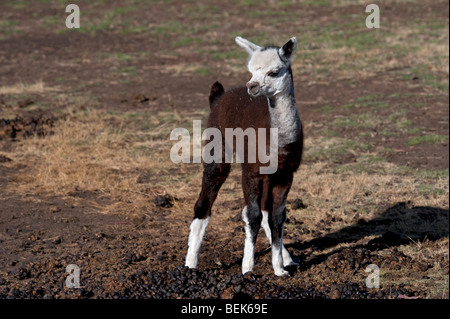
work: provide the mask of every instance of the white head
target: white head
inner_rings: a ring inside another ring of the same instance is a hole
[[[292,85],[291,61],[297,46],[297,40],[294,36],[282,47],[261,47],[239,36],[235,38],[236,43],[247,51],[250,56],[247,66],[252,76],[251,80],[247,83],[248,93],[254,96],[258,96],[262,94],[271,97],[283,92],[290,90]]]

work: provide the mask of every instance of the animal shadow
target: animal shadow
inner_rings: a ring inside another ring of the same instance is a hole
[[[310,248],[323,250],[337,246],[343,243],[351,243],[356,242],[368,236],[375,237],[362,247],[372,250],[423,241],[426,239],[434,241],[449,235],[449,210],[434,207],[422,206],[411,207],[408,203],[400,202],[386,210],[373,219],[369,220],[361,218],[355,224],[344,227],[339,230],[305,242],[299,242],[286,245],[287,249],[290,247],[299,250],[304,250]],[[341,249],[336,250],[326,254],[322,254],[302,264],[301,268],[308,268],[314,264],[318,264],[325,260],[328,256]]]

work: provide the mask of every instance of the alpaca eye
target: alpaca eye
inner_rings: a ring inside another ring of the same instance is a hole
[[[279,75],[280,71],[273,71],[275,72],[270,72],[268,75],[268,76],[273,77],[277,77]]]

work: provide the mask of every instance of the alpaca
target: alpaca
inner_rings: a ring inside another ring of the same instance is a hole
[[[283,225],[286,218],[286,199],[293,180],[293,175],[300,165],[303,145],[303,133],[295,99],[291,62],[297,46],[297,39],[293,37],[281,47],[270,46],[261,47],[241,37],[236,37],[235,42],[249,53],[248,68],[252,76],[245,87],[233,89],[226,92],[221,84],[217,82],[213,84],[209,98],[211,110],[207,127],[219,129],[224,137],[225,128],[257,129],[265,127],[265,135],[251,141],[247,137],[246,151],[250,143],[266,143],[266,150],[272,146],[273,136],[269,133],[269,129],[275,129],[276,135],[277,158],[275,170],[270,173],[261,173],[262,161],[252,162],[244,160],[242,164],[242,185],[245,202],[245,206],[242,211],[242,216],[245,226],[245,241],[242,265],[242,274],[253,271],[256,238],[261,225],[271,243],[272,263],[275,275],[280,276],[290,275],[283,267],[296,264],[282,243]],[[211,209],[219,191],[230,171],[230,164],[223,160],[219,162],[205,163],[201,191],[194,207],[194,218],[191,224],[186,261],[186,267],[197,268],[200,246],[211,215]],[[225,157],[225,149],[231,145],[224,145],[222,157]]]

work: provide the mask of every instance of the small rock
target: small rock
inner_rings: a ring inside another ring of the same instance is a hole
[[[291,202],[291,209],[295,210],[300,209],[306,209],[308,206],[306,204],[305,205],[301,199],[296,199]]]
[[[103,233],[96,233],[95,236],[97,239],[102,239],[106,237],[107,236]]]
[[[135,96],[134,96],[132,100],[134,104],[139,103],[143,103],[149,101],[149,98],[143,95],[143,94],[139,94]]]
[[[175,201],[179,200],[178,199],[169,194],[164,194],[166,195],[158,195],[154,198],[154,202],[157,207],[166,207],[164,208],[172,207]]]
[[[222,294],[221,297],[223,299],[232,299],[234,295],[234,291],[233,287],[228,287],[230,288],[225,289]]]
[[[18,101],[17,105],[18,105],[19,108],[24,108],[35,103],[34,102],[32,99],[27,98],[27,99],[22,100]]]
[[[56,213],[62,211],[60,210],[62,209],[57,206],[53,206],[51,207],[50,208],[50,212],[52,213]]]
[[[330,299],[339,299],[341,298],[341,294],[338,289],[337,285],[333,285],[331,289],[330,295]]]
[[[11,159],[7,157],[0,154],[0,163],[3,163],[12,161]]]

